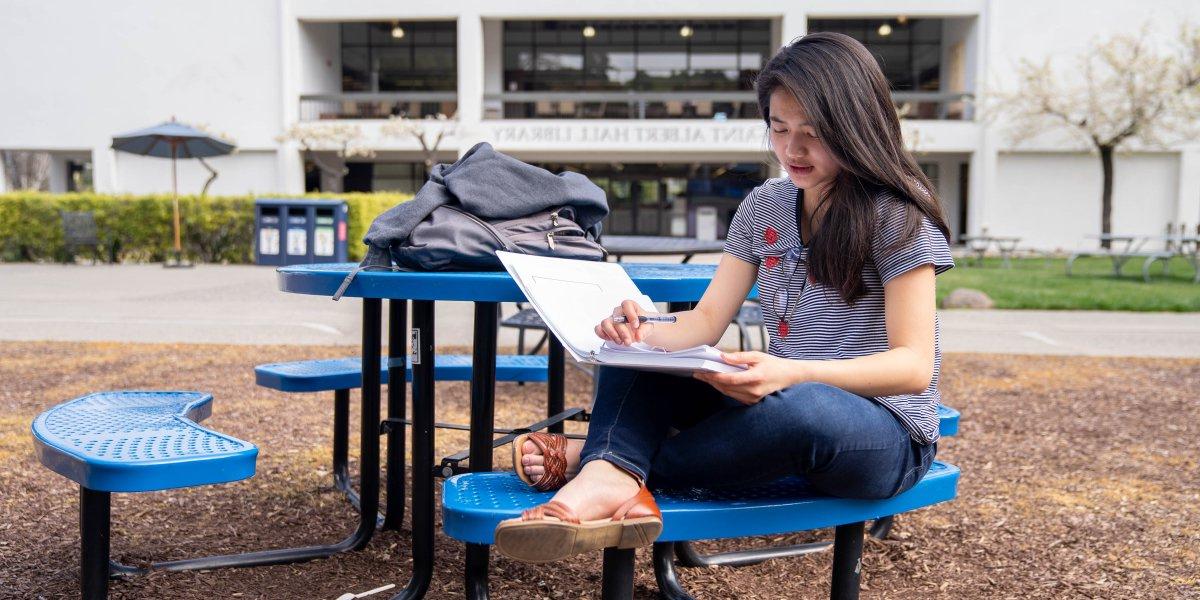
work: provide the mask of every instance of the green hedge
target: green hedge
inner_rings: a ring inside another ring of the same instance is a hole
[[[90,193],[55,194],[36,192],[0,193],[0,261],[62,261],[70,258],[64,242],[60,211],[90,211],[94,214],[105,260],[141,262],[165,260],[173,247],[171,196],[167,195],[119,196]],[[213,263],[248,263],[253,261],[253,210],[255,198],[290,197],[283,194],[207,197],[180,196],[180,205],[184,253],[189,259]],[[348,205],[348,247],[351,260],[361,260],[364,248],[360,241],[372,220],[383,211],[410,198],[409,194],[379,194],[349,193],[345,194],[308,194],[303,197],[344,199]]]

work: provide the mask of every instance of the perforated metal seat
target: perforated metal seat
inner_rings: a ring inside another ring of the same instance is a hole
[[[258,449],[254,445],[200,426],[196,423],[211,415],[211,394],[187,391],[110,391],[90,394],[50,408],[35,419],[31,428],[36,453],[43,465],[80,485],[81,596],[86,599],[106,598],[108,581],[113,572],[139,573],[145,570],[121,565],[110,566],[109,558],[111,493],[152,491],[237,481],[254,475]]]
[[[857,598],[865,522],[872,521],[871,536],[883,538],[891,526],[893,515],[953,499],[957,495],[958,468],[936,461],[918,484],[896,497],[880,500],[839,499],[819,494],[803,478],[789,477],[762,486],[727,490],[699,489],[655,490],[655,497],[664,517],[664,530],[654,545],[653,563],[661,597],[676,600],[691,599],[677,579],[672,554],[677,555],[681,566],[731,565],[742,566],[786,556],[797,556],[832,548],[834,553],[830,598]],[[518,517],[523,510],[548,502],[554,492],[537,493],[511,473],[472,473],[449,478],[443,486],[443,524],[446,535],[468,543],[492,545],[496,525],[502,520]],[[694,550],[691,541],[779,534],[834,526],[836,540],[703,555]],[[603,598],[632,598],[634,558],[632,550],[609,549],[604,550]],[[958,434],[959,413],[950,407],[938,406],[940,435],[951,436]],[[468,587],[480,583],[469,576]]]
[[[255,367],[256,383],[261,386],[287,392],[312,392],[359,388],[362,384],[361,357],[348,357],[344,358],[298,361],[266,364]],[[502,355],[497,358],[496,380],[503,381],[546,382],[548,375],[548,360],[546,356],[518,355]],[[437,381],[467,381],[471,380],[472,360],[471,355],[436,355],[434,374]],[[383,364],[381,368],[381,383],[386,384],[389,380],[387,365]],[[411,382],[412,370],[410,362],[406,370],[406,377]]]
[[[955,498],[959,468],[936,461],[923,479],[911,489],[895,497],[882,500],[863,500],[834,498],[816,493],[802,478],[790,477],[762,486],[726,491],[694,488],[685,490],[654,490],[655,498],[663,514],[664,526],[659,542],[684,541],[777,534],[821,528],[871,520],[912,510]],[[504,519],[519,517],[522,511],[547,502],[554,494],[534,491],[513,473],[465,473],[448,479],[443,486],[443,517],[445,534],[468,543],[493,544],[495,526]]]
[[[46,467],[92,490],[114,492],[140,492],[236,481],[253,475],[258,450],[254,445],[200,426],[196,423],[210,416],[212,395],[199,392],[161,391],[114,391],[90,394],[51,408],[37,417],[32,426],[36,454]]]
[[[500,321],[500,327],[518,328],[518,354],[525,354],[525,331],[529,329],[542,332],[542,336],[528,354],[537,354],[548,339],[548,330],[539,313],[533,308],[525,308],[522,303],[517,303],[518,312]]]

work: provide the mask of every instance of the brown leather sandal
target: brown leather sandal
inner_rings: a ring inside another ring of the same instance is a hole
[[[565,435],[540,432],[535,432],[520,435],[513,440],[513,463],[515,472],[522,481],[539,491],[552,491],[561,488],[567,481],[567,463],[566,452],[568,439]],[[526,440],[533,442],[541,451],[544,461],[544,472],[535,483],[524,471],[524,466],[521,461],[522,455],[522,449]]]
[[[581,522],[576,514],[568,506],[553,500],[545,504],[524,511],[520,518],[503,521],[498,525],[495,534],[495,545],[498,551],[511,558],[527,562],[540,563],[555,561],[575,554],[611,547],[628,549],[651,545],[662,532],[663,523],[660,510],[650,492],[643,482],[636,495],[620,506],[609,519]]]

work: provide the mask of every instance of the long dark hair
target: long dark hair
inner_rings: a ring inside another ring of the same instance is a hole
[[[799,38],[773,56],[756,78],[755,87],[762,117],[770,127],[770,96],[781,87],[794,95],[805,112],[807,120],[842,169],[819,201],[827,206],[819,228],[809,242],[809,271],[813,280],[838,290],[844,302],[851,303],[866,293],[861,272],[870,255],[876,220],[875,197],[889,192],[905,203],[905,230],[892,249],[902,246],[917,234],[923,214],[949,239],[949,231],[933,186],[904,147],[899,120],[890,95],[888,83],[871,53],[855,39],[839,33],[813,33]]]

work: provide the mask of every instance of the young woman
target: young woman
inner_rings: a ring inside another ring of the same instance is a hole
[[[817,490],[839,497],[887,498],[912,487],[931,466],[938,438],[939,331],[935,311],[935,275],[952,267],[947,228],[931,185],[905,148],[886,80],[872,55],[858,42],[842,34],[816,33],[798,39],[771,58],[755,82],[772,152],[787,174],[755,188],[740,206],[729,227],[725,251],[709,288],[695,309],[677,313],[677,324],[637,324],[641,310],[630,300],[613,311],[629,324],[606,319],[595,328],[601,338],[623,344],[641,341],[670,350],[718,342],[755,282],[771,340],[768,351],[724,354],[725,361],[748,367],[733,374],[698,373],[692,378],[629,370],[601,370],[588,436],[583,444],[547,434],[524,435],[513,448],[517,474],[540,490],[559,489],[551,501],[497,527],[497,550],[516,559],[542,562],[612,545],[627,548],[651,543],[661,531],[661,516],[647,487],[743,486],[793,474],[805,476]]]

